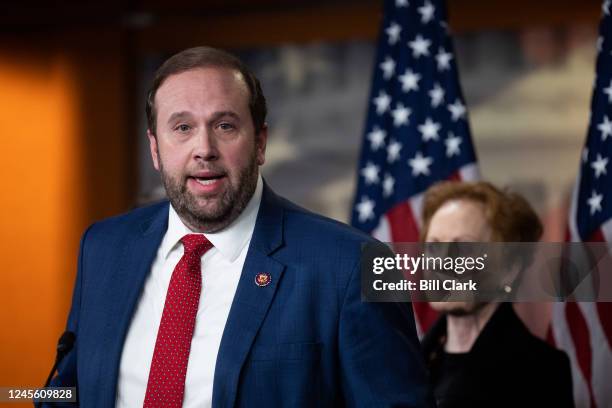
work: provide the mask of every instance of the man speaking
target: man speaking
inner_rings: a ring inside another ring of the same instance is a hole
[[[67,328],[76,334],[75,345],[61,363],[52,386],[76,386],[81,407],[147,407],[322,406],[415,407],[430,406],[425,377],[410,304],[365,303],[360,300],[360,245],[372,239],[342,224],[306,211],[276,195],[263,181],[258,168],[264,163],[267,137],[266,104],[258,79],[234,56],[219,50],[199,46],[174,55],[159,68],[147,99],[148,136],[154,167],[159,171],[169,200],[91,225],[81,240],[77,276]]]

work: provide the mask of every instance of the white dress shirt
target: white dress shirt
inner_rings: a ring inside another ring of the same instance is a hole
[[[187,370],[183,407],[211,407],[213,383],[216,362],[221,340],[252,236],[262,196],[263,182],[259,175],[256,189],[246,208],[232,224],[221,232],[204,234],[214,246],[201,258],[202,286]],[[184,251],[180,238],[192,232],[182,222],[170,204],[167,231],[161,243],[138,302],[123,346],[117,386],[116,407],[142,407],[145,395],[154,348],[171,276]]]

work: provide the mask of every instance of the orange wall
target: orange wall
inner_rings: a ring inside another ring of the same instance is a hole
[[[126,126],[127,98],[129,88],[125,86],[125,70],[120,34],[80,33],[81,42],[67,48],[58,37],[50,41],[51,47],[31,41],[24,46],[0,47],[0,173],[2,180],[0,191],[0,252],[3,267],[0,275],[0,386],[42,386],[54,359],[56,341],[64,329],[74,281],[79,240],[86,226],[95,220],[129,209],[132,202],[134,165],[133,140]]]
[[[66,274],[73,270],[74,260],[65,254],[75,251],[74,243],[83,224],[80,151],[78,105],[74,82],[71,78],[70,64],[59,56],[29,60],[0,58],[0,129],[1,147],[0,172],[3,176],[0,217],[0,245],[4,268],[2,272],[2,298],[0,305],[0,321],[4,322],[0,336],[0,366],[0,385],[38,385],[43,381],[50,362],[49,356],[64,323],[62,315],[67,308],[66,289]]]

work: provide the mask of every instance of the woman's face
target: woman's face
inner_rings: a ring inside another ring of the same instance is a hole
[[[431,219],[425,241],[430,242],[487,242],[491,241],[493,232],[486,218],[484,205],[476,201],[465,199],[449,200],[441,206],[434,214]],[[482,304],[473,302],[430,302],[431,307],[440,312],[458,315],[463,315],[470,314],[479,309]]]

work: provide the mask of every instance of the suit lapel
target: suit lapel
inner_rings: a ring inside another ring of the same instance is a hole
[[[148,275],[159,246],[167,229],[168,213],[168,205],[163,205],[155,216],[143,222],[140,230],[135,232],[133,237],[126,239],[126,244],[112,278],[112,289],[108,292],[112,300],[111,309],[115,311],[112,322],[108,322],[106,329],[108,334],[108,357],[101,362],[99,381],[107,383],[105,387],[99,387],[110,391],[105,397],[109,406],[115,405],[115,399],[119,365],[122,350],[125,337],[146,278]]]
[[[264,190],[255,228],[249,249],[224,331],[221,342],[216,364],[213,389],[213,407],[231,407],[235,404],[240,372],[273,299],[284,271],[284,265],[272,258],[271,254],[283,244],[283,209],[280,205],[276,196],[264,184]],[[259,286],[255,284],[255,278],[260,273],[269,273],[271,280],[267,286]]]

